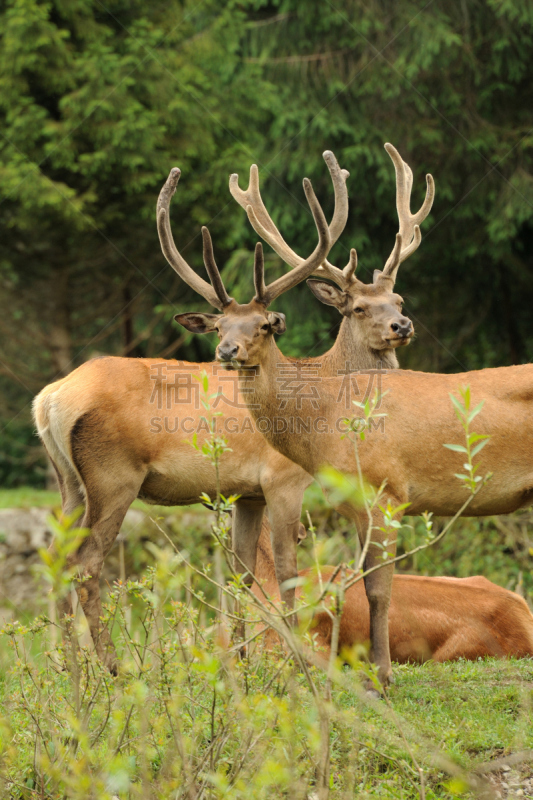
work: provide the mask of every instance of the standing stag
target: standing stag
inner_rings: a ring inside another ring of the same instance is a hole
[[[459,512],[466,501],[464,485],[455,477],[461,456],[442,445],[463,442],[464,434],[449,397],[461,386],[469,386],[473,404],[485,401],[476,421],[476,431],[491,438],[478,457],[480,473],[493,472],[494,478],[477,494],[467,511],[472,516],[508,513],[531,504],[533,497],[533,365],[526,365],[445,375],[387,369],[381,376],[381,424],[358,445],[359,464],[366,481],[375,487],[385,486],[383,502],[395,508],[409,503],[409,514],[419,514],[425,510],[448,517]],[[204,332],[216,330],[220,340],[216,350],[217,360],[238,371],[240,384],[254,420],[268,420],[261,430],[270,444],[313,476],[327,463],[346,474],[355,476],[359,470],[353,442],[338,431],[346,414],[339,402],[350,385],[346,377],[325,377],[315,384],[313,396],[303,392],[298,403],[281,400],[279,391],[291,362],[279,350],[266,323],[272,298],[264,284],[262,246],[257,244],[255,262],[255,295],[251,302],[242,306],[233,301],[223,306],[223,316],[205,316]],[[392,676],[387,625],[394,566],[390,565],[366,575],[365,584],[370,610],[371,659],[377,664],[380,681],[386,686]],[[411,228],[400,212],[400,230],[384,270],[375,274],[376,285],[392,287],[401,258],[413,245],[409,239]],[[367,570],[381,563],[385,540],[391,535],[383,531],[383,512],[373,510],[372,542],[364,565]],[[355,520],[361,541],[365,541],[368,522],[367,513],[347,505],[342,511]],[[303,416],[308,422],[308,433],[295,437],[278,420]],[[364,294],[357,302],[361,318],[370,313],[371,305]],[[191,327],[188,314],[177,317],[184,326],[201,333],[199,322]],[[360,388],[363,376],[353,375],[350,384]],[[398,198],[405,194],[405,182],[398,181]],[[364,410],[352,405],[352,414],[361,418]]]
[[[205,370],[209,378],[209,395],[230,394],[231,415],[225,419],[224,432],[231,450],[223,455],[220,472],[222,494],[240,494],[234,513],[234,547],[239,558],[253,573],[256,549],[265,503],[268,507],[280,583],[295,575],[297,567],[293,544],[297,538],[303,493],[313,477],[271,448],[254,428],[243,398],[237,396],[237,380],[216,364],[194,364],[158,359],[106,358],[90,361],[65,378],[46,387],[35,400],[34,409],[38,431],[58,475],[65,515],[85,504],[85,513],[79,523],[92,531],[75,557],[81,571],[92,578],[85,581],[79,596],[99,655],[114,671],[116,663],[109,632],[99,624],[102,613],[98,581],[105,557],[115,540],[129,505],[137,497],[156,504],[183,505],[197,502],[201,492],[215,496],[216,482],[213,466],[189,445],[190,435],[198,430],[200,442],[209,433],[202,418],[204,411],[199,401],[199,387],[192,376]],[[325,256],[347,222],[348,202],[345,183],[348,173],[340,169],[332,153],[323,154],[335,189],[335,209],[329,230],[307,263],[293,252],[289,262],[295,269],[275,282],[272,291],[281,293],[310,273],[329,276],[339,288],[317,281],[314,290],[322,293],[324,301],[337,305],[344,316],[336,344],[320,359],[308,359],[305,364],[319,364],[321,374],[335,375],[349,368],[375,368],[381,362],[392,368],[398,367],[394,349],[409,342],[413,334],[411,322],[402,315],[398,296],[392,293],[392,286],[364,285],[355,278],[355,251],[346,270],[338,270],[325,261]],[[179,179],[179,170],[173,170],[158,199],[158,229],[165,256],[177,273],[219,309],[228,299],[219,285],[209,233],[203,229],[205,264],[222,298],[186,264],[174,244],[169,223],[169,205]],[[231,190],[240,203],[243,197],[269,232],[275,251],[280,253],[287,246],[268,216],[260,196],[256,167],[252,167],[250,185],[246,193],[239,191],[236,175],[231,177]],[[270,314],[264,323],[272,333],[285,330],[284,315]],[[398,177],[412,175],[393,147],[389,149]],[[361,321],[356,301],[363,293],[373,305],[370,314]],[[429,177],[429,190],[423,209],[426,216],[431,206],[432,184]],[[308,184],[305,190],[319,215],[319,208]],[[291,603],[293,591],[283,596]]]

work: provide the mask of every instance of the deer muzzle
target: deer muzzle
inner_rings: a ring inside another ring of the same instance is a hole
[[[409,338],[413,335],[413,326],[411,321],[407,318],[401,318],[401,319],[390,324],[390,329],[392,334],[392,338],[402,339]]]
[[[232,364],[245,362],[248,357],[248,354],[246,350],[242,345],[233,343],[227,343],[221,342],[216,349],[216,357],[218,361],[225,363],[232,363]]]

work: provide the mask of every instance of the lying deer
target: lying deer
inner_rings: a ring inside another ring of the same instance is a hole
[[[463,512],[466,499],[464,484],[455,476],[465,457],[444,448],[445,443],[463,443],[464,433],[449,398],[461,386],[470,386],[473,405],[486,401],[476,420],[476,432],[491,437],[478,456],[480,475],[492,473],[494,477],[477,493],[467,510],[472,516],[508,513],[531,504],[533,497],[533,365],[488,369],[453,375],[430,374],[388,369],[380,378],[382,426],[368,433],[355,452],[353,441],[339,430],[346,415],[340,400],[351,384],[359,391],[363,376],[325,377],[313,385],[316,392],[281,406],[279,389],[292,362],[279,351],[268,323],[272,295],[265,285],[262,246],[257,244],[254,268],[255,296],[248,304],[239,304],[225,292],[218,295],[223,314],[181,314],[176,318],[187,328],[201,334],[216,331],[220,339],[216,351],[217,360],[238,371],[240,384],[253,419],[268,421],[262,428],[266,439],[277,450],[313,476],[328,464],[345,474],[355,476],[360,469],[365,480],[374,487],[384,487],[381,505],[397,509],[408,504],[410,515],[428,511],[448,517]],[[391,536],[379,507],[372,510],[372,543],[367,551],[365,587],[370,608],[371,660],[378,665],[378,676],[385,686],[392,676],[388,632],[388,613],[391,595],[393,564],[380,568],[384,548],[394,553],[395,543],[383,544]],[[392,253],[375,278],[379,285],[392,287],[403,253],[413,245],[414,235],[410,221],[408,185],[402,179],[396,184],[401,225]],[[361,542],[364,546],[368,527],[367,512],[347,504],[342,511],[355,520]],[[310,420],[309,433],[291,436],[289,422],[299,414]],[[371,303],[364,294],[358,300],[356,314],[363,318],[370,313]],[[329,229],[315,212],[320,239],[329,238]],[[365,423],[363,409],[353,405],[351,413],[361,427]],[[213,285],[223,287],[219,274]],[[286,419],[288,425],[278,425],[279,417]],[[294,541],[285,544],[295,550]]]
[[[460,659],[475,660],[480,657],[533,657],[533,617],[524,599],[480,576],[463,578],[394,575],[388,621],[391,660],[401,663],[421,663],[428,660],[441,662]],[[340,624],[338,652],[348,651],[355,646],[368,643],[370,639],[370,619],[369,606],[362,580],[347,588]],[[259,538],[255,577],[271,600],[280,602],[268,527],[264,525]],[[309,631],[314,639],[319,659],[325,664],[329,661],[333,618],[323,609],[314,614]],[[306,569],[297,574],[305,580],[307,593],[310,585],[318,585],[316,569]],[[271,629],[264,635],[265,647],[270,648],[280,643],[278,635]],[[319,569],[324,587],[335,572],[335,567],[324,566]],[[265,603],[263,591],[254,583],[252,590],[259,601]],[[356,574],[347,571],[348,581]],[[302,525],[300,539],[306,536]],[[301,595],[301,589],[296,589],[296,596]]]
[[[82,573],[89,576],[78,594],[100,657],[115,671],[116,660],[109,633],[99,622],[102,615],[99,580],[104,560],[115,540],[127,510],[137,496],[154,504],[181,505],[197,503],[202,492],[216,496],[215,467],[190,446],[191,433],[197,431],[199,445],[209,434],[199,396],[200,386],[192,377],[204,371],[209,375],[209,395],[229,395],[230,413],[222,430],[231,449],[223,455],[220,465],[221,493],[241,495],[235,507],[233,534],[238,561],[254,572],[257,540],[266,503],[272,528],[278,578],[282,583],[297,571],[295,548],[286,545],[296,541],[304,491],[313,477],[269,446],[254,425],[238,388],[237,379],[215,363],[195,364],[159,359],[105,358],[90,361],[44,389],[33,402],[37,429],[58,476],[65,515],[85,504],[81,525],[92,530],[74,558]],[[337,287],[317,280],[312,287],[319,298],[338,307],[343,318],[336,344],[322,357],[304,362],[320,369],[321,374],[336,375],[347,370],[377,368],[381,362],[393,370],[398,364],[394,349],[409,343],[413,334],[412,322],[401,311],[401,298],[393,292],[392,282],[365,285],[355,278],[356,256],[353,250],[348,265],[343,271],[326,262],[326,256],[345,226],[348,210],[345,170],[341,170],[332,153],[323,154],[334,185],[335,208],[329,229],[309,184],[306,191],[327,230],[313,253],[305,261],[289,249],[267,213],[260,196],[257,168],[252,166],[248,190],[239,190],[237,175],[231,178],[231,192],[241,204],[252,207],[251,218],[272,245],[295,269],[274,282],[269,290],[272,299],[312,273],[332,279]],[[204,229],[204,260],[218,290],[196,275],[177,250],[170,231],[169,206],[180,176],[179,170],[173,170],[158,199],[158,228],[164,254],[178,274],[213,305],[222,310],[228,299],[219,283],[209,233]],[[273,335],[286,330],[283,314],[270,313],[262,317],[263,332]],[[412,182],[412,173],[392,146],[387,146],[399,180]],[[434,186],[429,175],[426,200],[415,218],[418,223],[430,212]],[[358,299],[363,297],[370,310],[363,320],[358,309]]]

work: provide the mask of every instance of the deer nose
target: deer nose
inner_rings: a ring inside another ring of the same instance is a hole
[[[238,352],[238,345],[229,345],[221,345],[217,348],[218,354],[218,358],[222,361],[229,361],[234,360]]]
[[[391,331],[399,337],[404,337],[409,336],[412,332],[412,325],[411,321],[407,318],[402,318],[397,322],[391,323]]]

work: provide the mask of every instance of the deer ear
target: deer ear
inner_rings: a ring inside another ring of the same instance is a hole
[[[286,331],[286,319],[284,314],[279,312],[270,312],[268,315],[268,320],[271,326],[273,333],[280,335]]]
[[[173,319],[192,333],[204,334],[212,332],[215,330],[215,323],[220,319],[220,315],[214,314],[208,314],[193,312],[177,314]]]
[[[346,304],[346,293],[334,285],[318,280],[309,279],[311,280],[307,280],[307,284],[317,299],[327,305],[334,306],[342,312]]]

